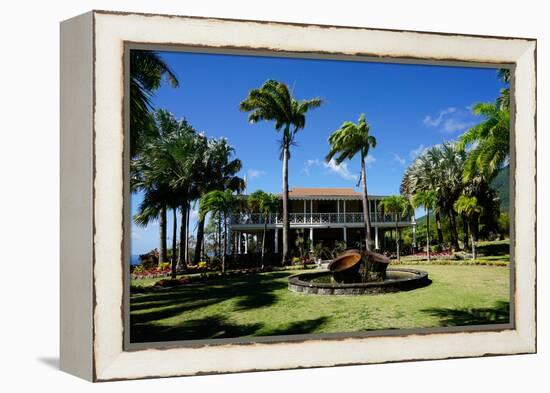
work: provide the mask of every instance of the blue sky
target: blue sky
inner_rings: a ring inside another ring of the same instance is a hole
[[[356,121],[363,112],[377,141],[377,147],[370,152],[367,173],[369,194],[397,194],[404,169],[425,148],[455,138],[480,120],[471,114],[469,108],[473,103],[494,101],[503,85],[497,78],[496,69],[480,68],[296,59],[266,57],[163,52],[162,56],[176,73],[180,82],[180,88],[165,86],[156,91],[153,101],[156,107],[169,110],[178,118],[186,117],[195,129],[213,137],[226,137],[243,163],[242,177],[247,176],[247,192],[259,189],[275,193],[281,191],[281,163],[278,159],[278,136],[271,122],[248,124],[246,113],[238,112],[239,102],[246,97],[249,90],[258,87],[269,78],[285,82],[298,100],[319,97],[324,101],[323,106],[308,113],[305,128],[298,133],[289,164],[289,187],[356,187],[359,170],[358,158],[344,163],[339,167],[323,161],[328,151],[327,137],[346,120]],[[146,228],[132,227],[132,254],[144,253],[158,246],[158,224],[154,223]],[[132,215],[136,211],[142,196],[138,194],[132,197]],[[191,217],[191,231],[195,229],[196,211]]]

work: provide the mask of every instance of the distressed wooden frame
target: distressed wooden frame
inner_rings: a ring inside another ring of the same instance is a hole
[[[95,381],[327,366],[524,353],[536,352],[536,39],[487,37],[435,33],[205,18],[93,11],[61,23],[61,369],[83,378]],[[134,348],[124,343],[125,290],[124,275],[127,183],[125,179],[125,92],[124,53],[131,45],[227,52],[249,52],[305,57],[395,61],[411,63],[468,64],[502,66],[514,69],[512,124],[512,199],[514,208],[512,212],[513,308],[511,325],[484,329],[417,330],[403,332],[399,335],[379,334],[359,336],[348,335],[292,340],[255,340],[247,345],[229,341],[213,345],[209,343],[186,346]]]

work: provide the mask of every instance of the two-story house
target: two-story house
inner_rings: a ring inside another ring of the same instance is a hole
[[[290,224],[289,243],[289,249],[294,247],[297,229],[304,229],[304,235],[309,238],[311,247],[318,242],[322,241],[325,246],[332,246],[337,241],[345,241],[348,247],[356,247],[364,238],[364,223],[361,194],[350,188],[294,188],[289,191],[289,220]],[[264,218],[261,214],[246,212],[236,212],[232,215],[230,230],[237,240],[235,244],[237,254],[248,253],[246,237],[253,235],[260,239],[264,227]],[[380,207],[380,201],[386,196],[376,195],[369,195],[369,209],[371,224],[371,234],[376,250],[385,248],[383,243],[385,238],[384,233],[395,229],[395,216],[386,214]],[[282,253],[282,213],[271,213],[267,220],[266,247],[268,253]],[[397,223],[400,228],[412,226],[414,235],[416,224],[413,216],[403,218]]]

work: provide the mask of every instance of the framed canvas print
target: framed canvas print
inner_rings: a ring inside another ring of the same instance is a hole
[[[347,27],[92,11],[61,23],[61,369],[89,380],[97,381],[497,355],[536,352],[536,40]]]

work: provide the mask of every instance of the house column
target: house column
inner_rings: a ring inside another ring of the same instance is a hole
[[[278,229],[279,228],[275,227],[274,240],[274,249],[275,247],[274,253],[278,253]]]
[[[374,206],[375,220],[373,221],[377,221],[378,219],[377,208],[377,204],[376,202],[378,201],[374,200]]]
[[[417,246],[416,243],[416,225],[413,225],[412,228],[412,232],[413,236],[412,245],[415,250]]]
[[[343,229],[343,237],[344,241],[346,244],[347,247],[347,227],[344,226]]]
[[[309,235],[310,241],[310,251],[313,251],[313,229],[311,226]]]
[[[248,254],[248,234],[246,233],[244,233],[244,254]]]
[[[241,232],[236,232],[237,246],[237,253],[240,254],[242,253],[242,247],[241,236]]]
[[[310,223],[314,222],[313,221],[313,201],[311,198],[310,203],[310,214],[311,212],[310,219]]]
[[[340,222],[340,200],[338,199],[336,200],[337,204],[337,222]]]
[[[380,248],[379,245],[379,233],[377,225],[375,228],[375,249],[379,249]]]

